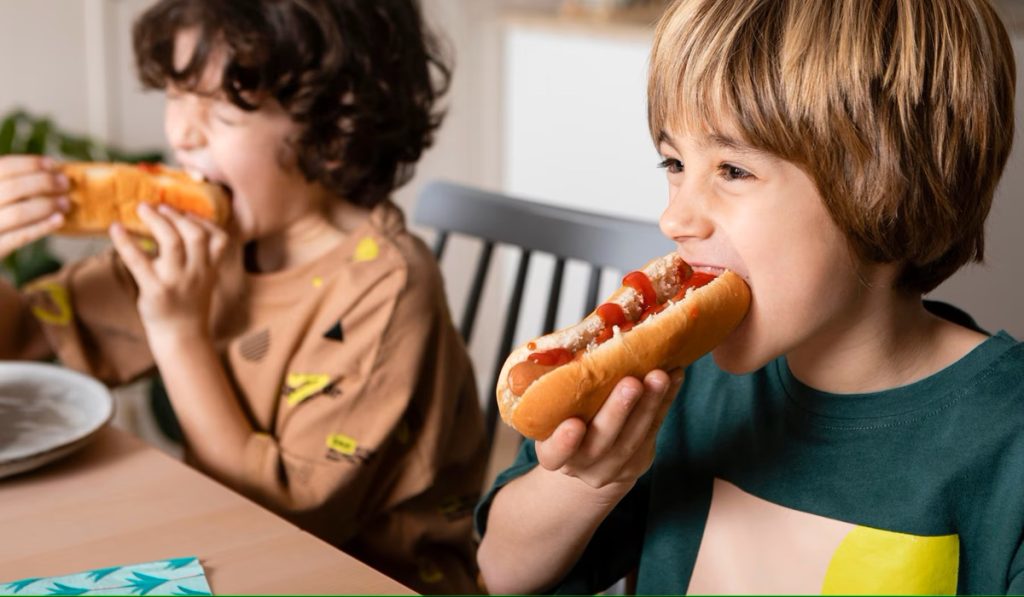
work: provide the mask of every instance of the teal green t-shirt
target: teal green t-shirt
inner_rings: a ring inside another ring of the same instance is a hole
[[[795,379],[781,357],[752,375],[734,376],[719,370],[708,356],[688,368],[686,381],[661,429],[653,466],[602,524],[576,566],[554,591],[570,593],[599,592],[635,568],[638,593],[990,593],[1024,593],[1024,345],[999,332],[950,367],[911,385],[871,394],[839,395],[818,392]],[[478,529],[485,534],[487,512],[496,490],[537,465],[532,442],[526,442],[512,467],[500,476],[477,510]]]

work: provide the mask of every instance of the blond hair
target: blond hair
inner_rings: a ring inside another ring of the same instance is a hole
[[[1015,80],[1013,50],[1005,28],[987,0],[677,0],[659,22],[651,57],[648,97],[649,125],[656,144],[667,131],[723,132],[717,128],[730,124],[750,145],[800,165],[816,183],[829,212],[861,258],[869,262],[903,264],[897,286],[922,293],[931,290],[967,262],[983,260],[985,219],[1012,144]]]

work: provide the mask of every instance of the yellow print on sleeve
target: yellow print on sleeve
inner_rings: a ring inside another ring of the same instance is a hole
[[[32,312],[36,318],[45,323],[55,325],[66,326],[70,324],[72,319],[72,312],[70,298],[66,288],[58,283],[50,281],[44,281],[30,285],[27,289],[27,293],[30,299]]]

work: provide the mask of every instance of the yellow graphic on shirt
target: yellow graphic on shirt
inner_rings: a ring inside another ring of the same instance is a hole
[[[32,296],[32,311],[36,318],[45,323],[65,326],[71,323],[72,313],[70,300],[67,290],[61,285],[55,282],[41,282],[29,286],[27,290]]]
[[[868,594],[955,593],[958,581],[959,539],[956,535],[920,536],[872,528],[781,505],[749,493],[731,482],[715,478],[712,488],[711,503],[687,590],[691,594]]]
[[[422,558],[419,563],[419,576],[422,581],[429,584],[436,583],[442,581],[445,577],[443,573],[436,563],[431,560],[424,558]]]
[[[371,261],[377,258],[379,254],[379,245],[372,237],[365,237],[360,240],[353,255],[354,261],[358,262]]]
[[[286,378],[284,394],[290,407],[294,406],[324,390],[330,384],[331,380],[330,376],[326,374],[289,373]]]
[[[356,454],[359,446],[358,441],[351,437],[343,434],[332,434],[327,437],[326,444],[329,449],[342,454],[351,456]]]
[[[826,573],[821,594],[956,594],[957,588],[959,553],[959,535],[919,536],[857,526],[845,537],[833,555]]]

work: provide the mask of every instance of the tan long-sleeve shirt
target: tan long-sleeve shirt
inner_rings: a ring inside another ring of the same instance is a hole
[[[474,592],[475,560],[469,514],[478,496],[485,464],[482,420],[469,358],[448,314],[441,277],[430,251],[405,229],[402,213],[390,202],[374,209],[368,223],[323,257],[289,270],[224,282],[215,301],[214,318],[226,368],[255,431],[237,468],[245,473],[245,493],[306,529],[421,592]],[[152,370],[153,363],[135,307],[136,292],[131,277],[111,252],[68,267],[27,289],[28,304],[62,362],[116,385]]]

